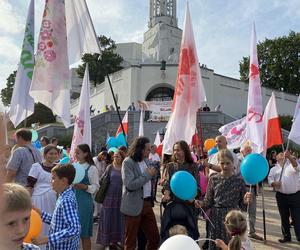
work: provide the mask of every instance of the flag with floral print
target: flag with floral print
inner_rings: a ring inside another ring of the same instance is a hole
[[[66,27],[65,8],[65,4],[64,0],[46,0],[37,47],[36,58],[32,81],[29,94],[37,101],[45,105],[51,109],[55,115],[59,116],[66,127],[70,126],[70,88],[71,88],[68,56]]]

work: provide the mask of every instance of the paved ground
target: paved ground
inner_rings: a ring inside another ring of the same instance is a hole
[[[266,243],[258,241],[252,240],[255,250],[267,250],[278,249],[287,250],[298,249],[300,250],[300,246],[297,242],[294,232],[293,228],[291,229],[292,233],[292,242],[283,244],[278,243],[278,239],[281,238],[280,218],[277,207],[275,198],[275,194],[270,188],[266,187],[264,192],[265,196],[265,203],[266,225],[267,239]],[[263,236],[263,228],[262,205],[262,197],[260,193],[257,199],[257,224],[256,228],[259,235]],[[199,225],[200,235],[203,236],[205,235],[205,223],[203,220],[199,220]],[[97,230],[97,224],[94,227],[94,238],[92,239],[93,243],[92,249],[100,249],[95,243],[95,237]],[[156,204],[155,209],[155,213],[157,218],[158,224],[160,227],[159,218],[159,204]]]

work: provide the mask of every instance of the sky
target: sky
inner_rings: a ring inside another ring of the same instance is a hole
[[[300,0],[193,0],[189,0],[189,4],[199,60],[200,64],[205,64],[216,73],[235,78],[239,78],[239,62],[243,56],[248,56],[250,48],[251,25],[254,19],[256,24],[257,40],[262,41],[266,38],[270,39],[288,34],[290,30],[300,32]],[[110,37],[118,43],[127,42],[143,43],[143,34],[147,29],[149,18],[149,0],[86,0],[98,36],[101,34]],[[16,69],[19,62],[26,18],[30,0],[0,0],[0,89],[5,87],[7,77]],[[36,20],[35,29],[37,40],[45,0],[35,0],[35,16]],[[177,10],[178,26],[182,29],[186,0],[177,0]]]

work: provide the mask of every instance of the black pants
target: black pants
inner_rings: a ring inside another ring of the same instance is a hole
[[[283,237],[289,239],[291,238],[289,219],[290,215],[294,224],[294,228],[296,236],[298,241],[300,241],[300,191],[296,192],[298,193],[290,194],[285,194],[278,192],[276,192],[276,199],[281,219],[281,225]]]

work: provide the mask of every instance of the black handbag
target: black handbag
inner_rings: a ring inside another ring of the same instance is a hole
[[[103,203],[108,187],[110,183],[110,176],[112,165],[109,165],[105,171],[100,179],[99,184],[100,187],[99,188],[95,196],[95,201],[98,203]]]

